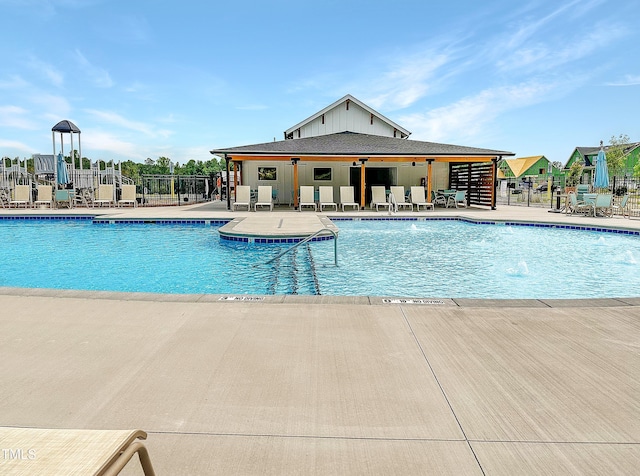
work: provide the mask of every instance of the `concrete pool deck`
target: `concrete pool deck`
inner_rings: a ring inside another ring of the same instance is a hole
[[[385,302],[380,297],[272,296],[258,302],[228,300],[221,296],[163,295],[0,288],[0,366],[3,384],[0,388],[0,425],[38,428],[143,429],[149,434],[146,444],[157,474],[203,475],[216,474],[633,474],[640,461],[640,293],[620,286],[623,299],[547,301],[445,300],[443,305]],[[419,213],[425,216],[456,214],[498,220],[545,221],[640,229],[640,220],[569,217],[521,207],[500,207],[497,211],[453,209]],[[177,208],[63,210],[60,214],[98,212],[121,218],[231,218],[248,213],[221,211],[218,203]],[[19,467],[19,461],[0,458],[0,474]],[[142,474],[133,461],[122,474]],[[277,210],[271,213],[287,216],[313,214]],[[26,210],[27,214],[60,213],[56,210]],[[0,210],[0,214],[24,214],[25,210]],[[382,217],[386,212],[361,212],[356,216],[375,215]]]

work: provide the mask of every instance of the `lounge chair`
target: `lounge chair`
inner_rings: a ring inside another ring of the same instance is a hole
[[[612,202],[613,199],[612,194],[598,194],[595,199],[593,205],[593,216],[603,216],[610,217],[613,215]]]
[[[250,211],[251,193],[251,189],[249,185],[238,185],[235,191],[235,201],[232,208],[233,210],[237,210],[238,206],[239,207],[247,206],[247,211]]]
[[[135,208],[137,205],[136,186],[132,184],[123,184],[121,187],[121,198],[117,201],[118,207],[120,207],[125,204],[131,204]]]
[[[629,195],[625,194],[622,198],[622,199],[619,205],[613,204],[612,205],[612,210],[614,214],[621,212],[624,219],[626,213],[627,217],[629,215],[628,204]]]
[[[354,197],[354,186],[340,186],[340,203],[343,213],[345,210],[345,206],[349,206],[356,210],[360,211],[360,207],[359,203],[355,202]]]
[[[114,184],[100,184],[98,187],[96,200],[94,200],[94,205],[98,205],[101,207],[106,204],[109,208],[112,204],[115,205],[114,192]]]
[[[34,203],[34,206],[47,205],[51,208],[53,207],[53,187],[50,185],[37,185],[37,198]]]
[[[313,207],[313,211],[317,211],[317,206],[315,202],[314,186],[300,186],[300,200],[298,210],[301,211],[303,210],[303,207]]]
[[[424,187],[420,186],[411,186],[411,200],[412,204],[416,206],[417,211],[420,211],[420,207],[424,207],[425,209],[429,209],[434,210],[434,204],[426,201],[425,195],[425,191]]]
[[[258,207],[268,207],[271,212],[273,209],[273,203],[272,186],[258,186],[258,191],[257,200],[254,206],[254,211],[257,211]]]
[[[467,208],[466,199],[466,189],[461,191],[456,191],[455,194],[449,196],[447,203],[447,207],[450,205],[454,206],[457,208]]]
[[[13,199],[11,199],[9,203],[10,208],[13,204],[17,208],[22,204],[26,209],[31,203],[31,185],[15,185],[13,192]]]
[[[146,432],[139,430],[92,430],[60,429],[18,428],[0,427],[0,440],[6,454],[12,453],[15,457],[4,457],[0,464],[2,474],[49,475],[57,474],[116,475],[120,473],[137,452],[145,476],[154,476],[154,472],[147,449],[139,440],[146,440]]]
[[[334,207],[337,212],[337,204],[333,200],[333,186],[319,186],[319,208],[322,213],[324,207]]]
[[[408,208],[413,212],[413,203],[406,201],[405,194],[403,186],[391,186],[390,189],[391,194],[393,194],[397,208]]]
[[[372,210],[375,206],[376,211],[379,211],[379,207],[382,206],[386,208],[389,212],[391,209],[391,204],[387,201],[385,187],[383,186],[371,186],[372,197],[370,206]]]

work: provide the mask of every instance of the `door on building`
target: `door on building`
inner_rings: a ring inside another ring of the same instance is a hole
[[[365,167],[365,204],[369,203],[371,199],[371,186],[378,185],[384,185],[386,189],[393,185],[397,185],[397,168],[393,167]],[[361,190],[361,166],[350,167],[350,185],[354,187],[354,194],[356,201],[360,202]]]

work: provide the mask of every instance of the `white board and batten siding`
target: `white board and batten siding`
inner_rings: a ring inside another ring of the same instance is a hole
[[[388,137],[406,138],[410,133],[348,94],[340,100],[284,132],[285,137],[291,139],[305,138],[345,132],[350,132]]]

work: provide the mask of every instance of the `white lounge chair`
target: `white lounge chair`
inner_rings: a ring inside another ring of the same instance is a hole
[[[251,190],[249,185],[238,185],[235,191],[235,201],[233,204],[233,210],[237,210],[238,206],[239,207],[247,206],[247,211],[250,211],[251,194]]]
[[[271,212],[273,209],[273,203],[272,186],[258,186],[258,191],[257,200],[254,206],[254,211],[257,211],[258,207],[268,207]]]
[[[321,213],[324,207],[334,207],[337,212],[337,204],[333,200],[333,186],[319,186],[319,206]]]
[[[114,184],[100,184],[98,187],[96,199],[94,201],[94,205],[97,205],[101,207],[106,204],[110,208],[112,204],[115,205],[114,190]]]
[[[456,191],[454,195],[449,196],[447,204],[447,208],[450,205],[454,206],[457,208],[461,207],[466,208],[467,207],[466,200],[466,189],[461,191]]]
[[[389,212],[391,204],[387,201],[385,187],[383,186],[371,186],[372,197],[370,207],[373,209],[375,206],[376,211],[379,211],[379,207],[381,206],[385,207]]]
[[[393,194],[397,208],[408,208],[413,211],[413,204],[406,201],[405,197],[404,186],[391,186],[390,189],[391,194]]]
[[[309,207],[313,207],[313,211],[317,211],[317,206],[315,202],[315,194],[313,186],[300,186],[300,198],[298,210],[302,211],[305,206]]]
[[[429,209],[434,210],[434,204],[426,201],[425,195],[425,191],[424,187],[420,186],[411,186],[411,200],[412,204],[416,205],[417,211],[420,211],[420,207],[424,207],[425,209]]]
[[[118,201],[118,207],[127,204],[131,204],[135,208],[137,205],[136,186],[132,184],[123,184],[121,187],[121,197]]]
[[[137,452],[145,476],[155,475],[147,449],[140,441],[146,439],[146,432],[139,430],[114,430],[54,429],[3,427],[0,430],[0,438],[3,448],[15,449],[21,457],[11,458],[5,457],[0,464],[2,474],[47,475],[60,474],[107,475],[118,475]]]
[[[13,204],[17,208],[22,204],[26,209],[31,203],[31,185],[15,185],[13,192],[13,199],[11,199],[9,203],[10,208]]]
[[[359,211],[360,207],[359,203],[354,200],[354,186],[340,186],[340,202],[343,213],[345,210],[345,206],[350,206],[354,209]]]
[[[43,184],[37,186],[37,198],[35,202],[34,201],[34,206],[47,205],[51,208],[53,207],[53,187],[50,185],[41,185]]]

